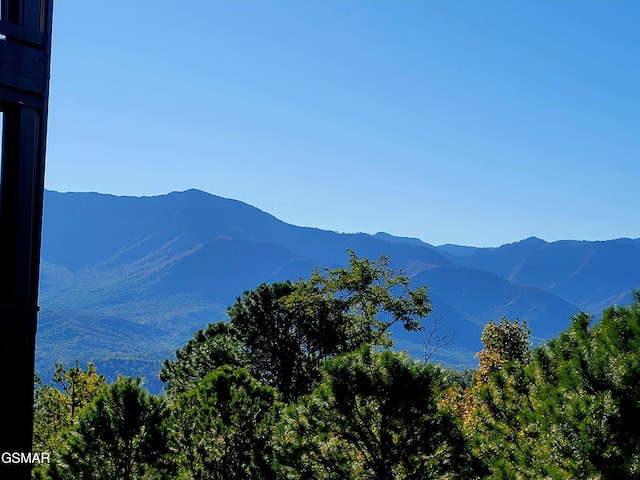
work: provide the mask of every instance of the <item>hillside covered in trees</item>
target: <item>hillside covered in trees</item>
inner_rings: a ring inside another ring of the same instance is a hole
[[[640,239],[621,239],[598,242],[565,240],[549,243],[533,237],[496,248],[461,247],[454,245],[435,246],[419,240],[383,234],[344,233],[290,225],[252,205],[194,190],[149,197],[130,197],[88,193],[45,192],[36,371],[41,377],[48,377],[54,363],[94,362],[111,382],[120,373],[142,375],[153,393],[161,393],[163,384],[157,379],[163,361],[207,323],[229,319],[225,312],[239,294],[261,285],[309,277],[316,266],[335,268],[348,266],[347,248],[371,259],[388,256],[392,269],[403,270],[412,277],[411,287],[428,285],[433,319],[441,319],[441,330],[456,332],[456,342],[434,354],[433,359],[461,369],[476,367],[475,353],[483,347],[480,341],[483,326],[491,319],[520,317],[528,322],[534,343],[554,337],[569,326],[571,316],[581,310],[599,316],[606,306],[632,302],[630,290],[640,284]],[[423,333],[392,327],[397,347],[416,357],[423,357]]]
[[[447,347],[448,339],[429,318],[432,308],[426,287],[412,288],[408,275],[391,269],[385,256],[374,262],[351,253],[349,267],[314,271],[307,280],[266,283],[242,294],[228,310],[229,322],[217,322],[198,332],[162,366],[163,395],[151,395],[137,379],[122,377],[108,385],[97,365],[56,366],[51,382],[36,379],[35,394],[34,451],[54,451],[52,463],[34,467],[35,479],[388,479],[557,478],[630,479],[640,477],[640,434],[636,427],[640,409],[640,294],[636,293],[632,304],[608,307],[597,321],[590,315],[577,312],[568,328],[556,337],[531,349],[529,325],[516,319],[487,323],[482,332],[478,369],[461,372],[444,368],[430,361],[435,350]],[[392,330],[399,326],[408,331],[424,331],[424,356],[420,361],[394,349]]]

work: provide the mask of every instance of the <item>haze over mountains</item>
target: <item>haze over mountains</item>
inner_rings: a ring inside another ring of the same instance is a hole
[[[35,370],[46,379],[50,378],[54,362],[95,361],[101,373],[143,374],[151,391],[161,388],[153,377],[160,364],[199,329],[225,317],[225,310],[244,290],[253,289],[260,283],[307,277],[315,267],[334,267],[348,264],[347,248],[371,260],[386,254],[395,270],[401,268],[413,277],[414,286],[427,285],[434,308],[433,318],[440,318],[439,330],[456,332],[457,342],[438,352],[438,360],[457,367],[475,367],[474,353],[481,347],[479,334],[490,319],[519,317],[527,321],[537,342],[555,335],[568,326],[570,317],[581,309],[598,314],[607,305],[629,303],[631,289],[640,286],[640,238],[592,242],[571,240],[548,243],[535,237],[496,248],[480,248],[451,245],[434,246],[413,238],[394,237],[388,234],[346,234],[290,225],[250,205],[193,190],[152,197],[121,197],[92,193],[45,193],[39,323]],[[398,346],[420,357],[423,350],[423,335],[397,331]]]

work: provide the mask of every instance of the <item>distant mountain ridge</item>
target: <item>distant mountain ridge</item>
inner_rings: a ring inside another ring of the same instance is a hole
[[[456,331],[457,343],[441,353],[439,360],[456,366],[473,366],[482,327],[491,319],[520,317],[529,323],[536,338],[546,338],[566,328],[569,318],[581,308],[596,313],[609,304],[630,302],[630,290],[640,285],[640,241],[627,239],[604,242],[546,242],[535,238],[491,249],[445,245],[437,247],[415,238],[394,237],[388,234],[345,234],[288,224],[248,204],[193,190],[150,197],[122,197],[93,193],[45,192],[40,301],[41,310],[37,343],[37,370],[46,378],[55,361],[93,360],[117,372],[145,374],[152,390],[160,387],[152,377],[160,362],[207,323],[225,318],[225,310],[244,290],[256,288],[257,284],[309,276],[314,267],[335,267],[348,262],[347,248],[373,260],[383,254],[391,259],[392,268],[403,269],[414,277],[414,285],[428,285],[436,317],[441,318],[440,329]],[[399,347],[421,356],[422,337],[397,331]]]
[[[604,241],[587,241],[565,240],[549,243],[534,237],[518,242],[504,245],[498,248],[478,248],[453,258],[451,255],[447,256],[459,265],[486,270],[497,274],[515,284],[532,286],[561,296],[585,311],[598,312],[612,304],[627,303],[631,300],[629,285],[639,282],[638,268],[640,264],[640,239],[623,238]]]

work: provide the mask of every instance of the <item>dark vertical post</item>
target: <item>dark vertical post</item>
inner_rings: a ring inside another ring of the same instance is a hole
[[[44,184],[44,169],[52,21],[52,0],[0,0],[0,110],[3,114],[2,150],[0,178],[0,365],[4,373],[4,381],[0,383],[0,456],[0,479],[30,479],[31,464],[24,462],[26,456],[31,452],[33,428],[33,385],[35,340],[38,305],[37,305]],[[25,455],[16,458],[14,452]]]

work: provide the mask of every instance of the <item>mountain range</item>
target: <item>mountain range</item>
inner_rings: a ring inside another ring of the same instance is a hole
[[[436,361],[459,368],[475,367],[482,328],[490,320],[521,318],[529,324],[535,343],[555,335],[567,327],[571,316],[581,310],[597,314],[606,306],[630,302],[632,289],[640,286],[640,239],[620,239],[604,241],[560,241],[549,243],[535,237],[491,249],[445,244],[436,247],[415,238],[398,237],[381,232],[374,235],[362,233],[347,234],[288,224],[251,205],[194,190],[149,197],[126,197],[101,194],[45,192],[36,364],[36,372],[46,380],[50,377],[54,363],[95,362],[99,371],[111,378],[118,373],[143,376],[152,392],[162,389],[156,375],[163,359],[168,358],[197,331],[211,322],[226,319],[226,309],[243,291],[253,289],[261,283],[308,277],[314,268],[345,266],[348,260],[347,248],[368,259],[389,256],[392,268],[403,270],[412,277],[413,286],[426,285],[435,310],[425,325],[428,331],[434,318],[441,332],[454,332],[457,341],[437,352]],[[424,334],[395,331],[397,346],[420,358],[424,350]]]

